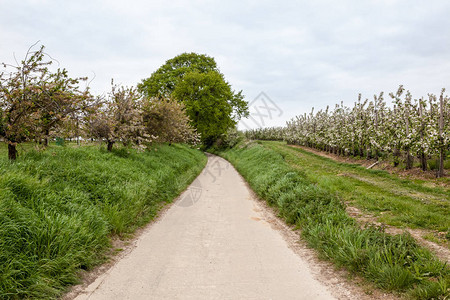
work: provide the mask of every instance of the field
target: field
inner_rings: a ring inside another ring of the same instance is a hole
[[[450,228],[450,192],[448,188],[432,185],[427,181],[402,179],[396,176],[380,170],[369,170],[356,164],[341,163],[314,154],[301,149],[292,147],[280,142],[263,142],[263,145],[280,153],[288,164],[307,173],[309,179],[322,188],[326,189],[337,196],[348,205],[354,206],[376,217],[379,222],[394,226],[427,229],[447,233]]]
[[[109,152],[96,146],[70,147],[50,146],[46,151],[35,151],[31,144],[19,149],[20,155],[16,162],[8,161],[4,145],[0,153],[0,299],[20,299],[24,298],[47,299],[57,297],[64,291],[65,287],[78,281],[78,270],[88,270],[104,261],[112,237],[129,235],[138,227],[150,221],[162,206],[171,201],[199,174],[206,162],[206,158],[203,153],[185,146],[175,144],[170,146],[166,145],[155,145],[149,152],[138,152],[132,149],[122,148]]]
[[[363,226],[347,214],[348,205],[352,205],[377,217],[378,221],[401,227],[421,228],[432,231],[444,231],[448,240],[449,219],[448,212],[449,193],[447,189],[427,186],[426,182],[412,181],[401,179],[382,171],[367,170],[363,167],[336,162],[278,142],[244,142],[234,148],[220,153],[234,165],[258,195],[279,211],[279,215],[289,223],[298,226],[309,245],[318,250],[321,256],[348,270],[352,274],[358,274],[380,288],[402,294],[409,298],[428,299],[447,296],[450,283],[450,270],[446,263],[440,261],[427,249],[419,245],[409,233],[393,235],[386,233],[383,226],[368,225]]]

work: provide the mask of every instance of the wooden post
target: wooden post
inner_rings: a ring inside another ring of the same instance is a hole
[[[420,99],[419,102],[419,114],[421,122],[420,132],[420,136],[421,144],[423,144],[424,137],[424,133],[425,127],[423,113],[423,102],[422,104],[423,99]],[[422,170],[425,171],[427,170],[427,161],[424,149],[421,147],[420,157],[421,167]]]
[[[440,96],[440,107],[439,128],[439,142],[440,150],[439,163],[439,167],[437,173],[437,177],[443,177],[444,175],[444,155],[445,150],[443,138],[444,118],[444,102],[443,93],[446,91],[443,89]]]
[[[409,145],[405,147],[406,153],[406,169],[411,169],[413,164],[413,158],[410,153],[410,147]],[[409,110],[408,106],[405,105],[406,110],[405,112],[406,134],[407,138],[409,134]]]
[[[400,156],[400,150],[398,145],[395,145],[393,151],[393,161],[394,167],[397,167],[399,165],[399,161],[398,157]],[[398,110],[396,105],[394,105],[394,115],[396,116],[398,111],[396,110]],[[395,122],[395,127],[397,131],[398,127],[398,126]]]
[[[378,133],[378,117],[377,104],[377,100],[378,100],[376,95],[374,95],[374,103],[375,121],[375,137],[378,141],[377,131]],[[375,147],[375,158],[378,162],[379,157],[378,156],[378,149],[379,148]],[[380,99],[381,101],[381,97],[380,95]]]

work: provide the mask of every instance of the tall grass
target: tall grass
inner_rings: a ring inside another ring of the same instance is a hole
[[[359,165],[340,162],[297,148],[290,147],[284,143],[263,141],[262,145],[273,150],[283,156],[286,163],[307,173],[308,180],[336,195],[343,201],[375,216],[382,223],[398,227],[420,228],[449,233],[450,227],[450,190],[442,186],[430,186],[428,181],[405,179],[381,170],[369,170]]]
[[[344,205],[337,196],[309,179],[305,172],[288,165],[281,154],[274,150],[255,143],[241,144],[220,154],[230,161],[249,183],[253,190],[270,204],[278,209],[280,214],[288,223],[298,225],[302,230],[302,235],[311,247],[318,249],[321,256],[334,262],[337,266],[346,268],[351,272],[358,274],[385,290],[400,292],[410,297],[420,299],[438,299],[448,296],[450,284],[450,267],[436,259],[428,250],[419,246],[412,237],[405,233],[393,236],[385,233],[382,228],[370,227],[361,229],[355,221],[347,215]]]
[[[44,152],[29,151],[21,156],[15,163],[10,163],[3,154],[0,160],[0,299],[20,299],[24,298],[43,299],[54,298],[61,294],[66,286],[77,282],[77,271],[81,269],[90,269],[104,259],[105,250],[109,249],[111,236],[127,234],[152,219],[164,203],[172,201],[199,173],[207,161],[205,156],[199,151],[178,145],[159,145],[150,152],[140,153],[127,149],[119,149],[112,152],[101,151],[96,147],[69,148],[53,147]]]

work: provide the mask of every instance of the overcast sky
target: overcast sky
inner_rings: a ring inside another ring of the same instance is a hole
[[[100,94],[109,91],[111,78],[124,85],[134,85],[147,77],[167,60],[183,52],[195,52],[213,56],[225,77],[235,90],[242,90],[250,103],[262,92],[275,103],[259,99],[253,103],[252,113],[265,101],[272,109],[272,116],[247,121],[241,128],[258,126],[283,125],[286,120],[310,110],[313,105],[317,109],[343,101],[350,106],[357,98],[358,92],[371,99],[374,93],[395,91],[399,84],[404,84],[417,99],[430,93],[438,93],[442,87],[450,88],[450,0],[417,1],[413,0],[305,1],[176,1],[114,1],[0,0],[0,62],[14,63],[13,52],[20,60],[30,45],[37,41],[46,46],[46,52],[59,61],[61,67],[66,68],[71,76],[96,76],[90,85],[93,93]]]

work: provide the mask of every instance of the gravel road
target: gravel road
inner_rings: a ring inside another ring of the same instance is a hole
[[[202,173],[169,209],[153,224],[144,231],[136,242],[135,247],[106,272],[85,288],[75,299],[209,299],[335,299],[327,287],[315,278],[306,260],[294,253],[280,232],[265,220],[262,212],[247,185],[234,168],[226,161],[218,157],[209,155],[207,165]]]

